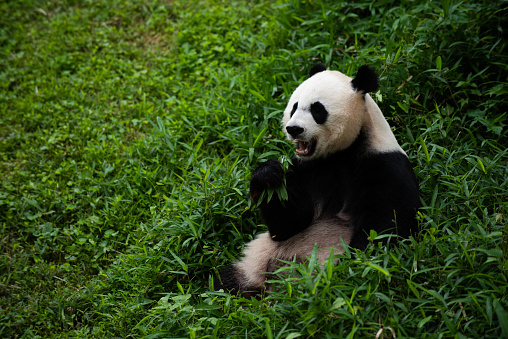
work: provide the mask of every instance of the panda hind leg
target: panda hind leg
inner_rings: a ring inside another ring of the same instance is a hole
[[[220,276],[220,281],[216,280],[214,284],[215,289],[217,290],[222,288],[227,291],[234,294],[248,292],[261,292],[265,290],[265,283],[267,276],[268,267],[274,256],[277,251],[278,244],[271,239],[269,233],[267,232],[262,234],[247,244],[243,251],[243,257],[240,261],[236,262],[222,270]]]

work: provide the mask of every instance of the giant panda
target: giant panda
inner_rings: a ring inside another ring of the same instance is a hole
[[[220,278],[215,284],[216,289],[224,289],[234,293],[251,291],[260,292],[264,290],[267,277],[281,265],[280,260],[296,260],[301,262],[311,255],[317,244],[317,258],[321,262],[328,258],[331,250],[339,253],[343,251],[341,239],[350,247],[362,250],[368,245],[369,230],[374,230],[379,234],[393,233],[406,238],[418,230],[416,215],[420,202],[417,181],[407,156],[398,143],[380,109],[368,93],[378,90],[378,77],[374,69],[366,65],[360,67],[354,79],[336,71],[326,70],[325,65],[319,64],[311,69],[309,78],[299,85],[291,96],[282,119],[284,132],[295,147],[295,156],[286,172],[278,160],[269,160],[254,170],[250,180],[250,197],[257,203],[268,230],[246,245],[241,259],[221,271]],[[282,200],[274,193],[270,200],[263,192],[269,189],[276,189],[285,183],[288,200]]]

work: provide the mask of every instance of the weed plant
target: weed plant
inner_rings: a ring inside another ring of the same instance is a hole
[[[508,22],[508,1],[377,1],[233,0],[153,1],[139,0],[61,1],[20,0],[0,3],[0,250],[0,338],[27,338],[354,338],[498,338],[508,336],[507,249],[508,132],[507,128],[508,56],[506,33]],[[289,278],[276,280],[277,291],[255,300],[213,291],[213,277],[221,266],[238,257],[244,243],[266,229],[248,199],[248,181],[253,167],[270,158],[290,158],[294,150],[284,139],[279,122],[289,95],[317,61],[352,76],[361,64],[370,64],[380,71],[381,91],[373,94],[416,170],[424,206],[419,216],[422,230],[418,236],[390,249],[380,246],[374,232],[368,250],[331,257],[322,267],[313,255],[307,263],[283,268],[292,271]]]

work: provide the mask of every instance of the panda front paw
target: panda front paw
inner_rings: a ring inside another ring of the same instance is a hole
[[[266,162],[262,164],[253,171],[250,182],[250,193],[252,200],[256,203],[264,190],[269,189],[274,189],[279,187],[283,184],[284,176],[284,172],[283,168],[281,164],[277,159],[271,159]]]

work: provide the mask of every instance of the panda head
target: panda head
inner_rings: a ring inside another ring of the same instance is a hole
[[[354,80],[338,71],[328,71],[323,64],[318,64],[311,70],[309,79],[300,84],[291,96],[283,117],[283,128],[287,138],[295,144],[297,157],[303,160],[322,158],[347,148],[355,141],[363,125],[367,108],[365,99],[366,93],[378,90],[378,78],[376,72],[368,66],[361,66]]]

